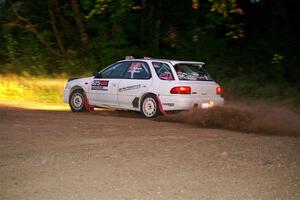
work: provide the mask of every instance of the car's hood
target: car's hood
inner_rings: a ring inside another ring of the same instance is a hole
[[[67,81],[70,83],[76,83],[89,82],[94,78],[92,77],[89,77],[85,78],[71,78]]]

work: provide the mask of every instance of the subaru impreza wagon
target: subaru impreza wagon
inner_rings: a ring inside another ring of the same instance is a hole
[[[70,107],[73,112],[82,112],[91,110],[95,107],[106,108],[110,108],[139,111],[147,118],[155,117],[168,111],[173,111],[188,110],[194,108],[209,108],[224,104],[224,100],[221,96],[221,88],[210,76],[203,68],[204,62],[157,59],[148,58],[138,59],[131,57],[127,57],[127,59],[119,61],[111,65],[100,71],[95,71],[92,77],[84,78],[73,78],[69,79],[63,92],[63,96],[64,102],[69,103]]]

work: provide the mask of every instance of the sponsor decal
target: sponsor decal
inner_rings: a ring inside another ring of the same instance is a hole
[[[159,74],[159,78],[163,80],[174,80],[172,73],[168,72],[164,72]]]
[[[137,89],[141,88],[141,86],[139,83],[138,85],[134,85],[121,88],[119,88],[119,92],[124,92],[125,91]]]
[[[103,80],[94,80],[91,85],[91,90],[101,90],[106,91],[108,90],[107,86],[108,88],[109,81]]]
[[[174,103],[163,103],[164,106],[174,107]]]
[[[100,86],[108,86],[109,81],[100,81]]]

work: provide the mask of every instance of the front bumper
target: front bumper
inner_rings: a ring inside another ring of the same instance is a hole
[[[68,103],[69,103],[69,101],[70,89],[64,89],[63,94],[63,102]]]

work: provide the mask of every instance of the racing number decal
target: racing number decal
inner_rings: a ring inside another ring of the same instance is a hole
[[[91,90],[102,90],[107,91],[108,89],[108,87],[109,81],[103,80],[99,81],[101,80],[94,80],[91,85]]]

